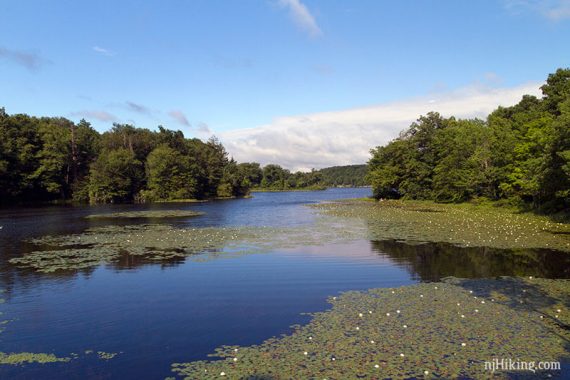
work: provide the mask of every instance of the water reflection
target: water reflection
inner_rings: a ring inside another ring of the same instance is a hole
[[[485,247],[461,247],[447,243],[434,243],[430,242],[414,243],[395,240],[372,241],[372,248],[383,256],[388,257],[398,265],[407,269],[414,279],[424,281],[437,281],[446,276],[453,276],[461,278],[489,278],[501,276],[531,276],[549,278],[570,278],[570,254],[558,251],[545,249],[501,249]]]

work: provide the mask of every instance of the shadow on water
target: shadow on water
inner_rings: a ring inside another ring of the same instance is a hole
[[[501,249],[485,247],[461,247],[448,243],[419,242],[415,243],[394,240],[372,241],[372,248],[383,256],[388,257],[398,265],[407,269],[414,279],[424,281],[438,281],[442,278],[450,276],[461,278],[491,278],[501,276],[531,276],[547,278],[570,278],[570,254],[560,251],[544,249]]]

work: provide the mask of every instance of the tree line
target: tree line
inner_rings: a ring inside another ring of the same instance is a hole
[[[115,124],[111,130],[100,134],[85,120],[75,123],[65,118],[51,117],[34,117],[23,114],[9,115],[0,107],[0,197],[4,203],[15,200],[32,201],[67,200],[96,203],[109,203],[174,199],[242,196],[248,193],[250,186],[240,165],[230,158],[222,144],[213,137],[205,143],[198,139],[186,139],[181,131],[173,131],[160,127],[155,131],[126,124]]]
[[[205,142],[195,138],[185,138],[182,132],[169,130],[159,126],[157,132],[127,124],[116,124],[107,132],[99,133],[85,120],[75,123],[63,117],[36,117],[23,114],[9,115],[0,107],[0,203],[18,201],[33,202],[38,201],[69,200],[94,203],[146,202],[180,199],[205,199],[217,197],[237,197],[247,195],[252,187],[280,190],[316,188],[334,184],[327,183],[320,171],[292,172],[277,165],[271,164],[263,167],[258,163],[238,163],[229,156],[223,145],[214,137]]]
[[[368,179],[372,183],[374,198],[400,198],[434,200],[440,202],[463,202],[479,197],[500,200],[549,212],[553,212],[570,209],[570,69],[558,69],[554,74],[550,74],[545,84],[541,88],[543,97],[525,95],[519,103],[511,107],[499,107],[484,120],[470,119],[445,118],[434,112],[422,116],[397,138],[386,145],[371,150]]]
[[[293,172],[278,165],[274,164],[270,164],[262,168],[259,164],[255,163],[246,163],[250,182],[254,189],[287,191],[285,190],[308,189],[318,190],[330,187],[355,187],[368,185],[366,179],[367,169],[367,165],[351,165],[330,167],[317,170],[313,169],[308,172],[297,171]]]
[[[355,165],[335,166],[321,169],[318,171],[322,177],[322,183],[332,187],[361,187],[370,185],[367,179],[367,165],[364,164],[360,165]]]

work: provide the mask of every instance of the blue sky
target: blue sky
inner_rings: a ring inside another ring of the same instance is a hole
[[[459,97],[490,96],[496,103],[511,102],[524,92],[536,87],[556,68],[570,65],[570,0],[425,1],[247,0],[94,1],[0,0],[0,104],[9,113],[85,118],[102,132],[118,121],[152,129],[161,124],[172,129],[182,129],[187,136],[208,137],[212,132],[221,137],[232,154],[241,160],[276,161],[295,169],[364,160],[369,148],[393,138],[399,129],[420,115],[410,113],[405,121],[392,119],[351,121],[346,112],[360,118],[362,107],[399,107],[399,111],[419,112],[413,106],[423,98],[437,111],[439,103]],[[335,146],[343,137],[342,131],[358,126],[378,132],[376,138],[367,138],[363,153],[351,154],[349,147]],[[314,143],[325,134],[329,140],[321,142],[331,149],[316,154],[308,145],[296,152],[302,141]],[[469,109],[458,109],[459,116],[488,112],[485,98]],[[279,155],[283,146],[299,159]]]

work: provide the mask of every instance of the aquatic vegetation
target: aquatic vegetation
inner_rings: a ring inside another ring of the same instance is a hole
[[[68,357],[58,357],[53,354],[39,353],[31,353],[27,352],[17,353],[12,353],[8,354],[0,352],[0,365],[4,364],[7,365],[20,365],[28,363],[35,363],[42,364],[60,362],[68,362],[72,359]]]
[[[95,214],[86,216],[85,218],[90,219],[125,219],[146,218],[150,219],[161,218],[179,218],[200,216],[205,214],[204,212],[200,212],[187,210],[148,210],[144,211],[139,211],[119,212],[103,214]]]
[[[17,353],[8,353],[0,352],[0,365],[19,365],[29,363],[36,363],[41,364],[59,362],[67,362],[72,359],[68,357],[58,357],[54,354],[40,353],[23,352]],[[0,322],[3,325],[10,321],[5,320]],[[0,298],[0,304],[4,302],[4,300]],[[0,333],[5,329],[1,328]],[[4,291],[0,290],[0,294]]]
[[[143,257],[151,261],[171,260],[197,254],[226,252],[234,255],[239,254],[265,252],[278,248],[287,248],[303,245],[316,245],[360,238],[364,236],[365,226],[355,222],[351,228],[335,218],[322,218],[309,228],[301,227],[293,228],[245,227],[219,228],[180,228],[167,225],[153,224],[122,226],[110,226],[91,228],[80,234],[57,236],[47,236],[29,241],[43,248],[20,257],[10,259],[10,263],[46,273],[64,270],[78,270],[116,261],[124,254]]]
[[[117,356],[120,353],[111,353],[102,351],[98,351],[97,354],[98,358],[104,360],[110,360]]]
[[[57,356],[51,353],[38,353],[26,352],[10,353],[0,352],[0,365],[22,365],[31,363],[44,364],[62,362],[67,362],[79,358],[79,355],[72,353],[68,356],[62,357]],[[99,359],[104,360],[109,360],[114,358],[119,353],[108,353],[100,350],[97,354]],[[93,353],[93,350],[86,350],[84,354],[89,354]],[[0,322],[1,325],[9,322],[5,320]],[[0,304],[4,302],[4,300],[0,298]],[[4,330],[0,329],[0,333]],[[3,292],[0,289],[0,294]]]
[[[567,302],[557,302],[570,294],[570,281],[558,280],[523,280],[516,277],[497,280],[464,280],[450,279],[446,282],[422,284],[392,289],[373,289],[366,292],[348,292],[328,300],[333,306],[331,310],[316,314],[310,323],[303,327],[295,326],[292,334],[269,339],[259,345],[247,347],[223,346],[211,355],[222,360],[175,363],[171,368],[177,376],[189,379],[201,378],[210,379],[226,376],[233,379],[289,379],[293,373],[296,378],[318,378],[335,379],[358,378],[486,378],[491,374],[485,370],[484,362],[499,358],[515,358],[526,361],[556,361],[570,356],[565,347],[570,334],[560,323],[539,316],[555,311],[559,317],[568,314]],[[525,297],[526,302],[513,308],[510,304],[520,297]],[[496,378],[508,378],[508,373],[496,372]],[[532,297],[524,296],[531,290],[537,295]],[[494,291],[498,291],[503,298],[495,298]]]
[[[375,241],[387,241],[391,239],[410,242],[442,242],[469,247],[485,247],[507,249],[532,248],[544,248],[570,251],[570,225],[557,223],[536,216],[465,205],[440,205],[427,202],[389,201],[384,202],[344,201],[311,206],[320,213],[312,225],[286,228],[255,227],[201,228],[183,228],[156,224],[96,227],[79,234],[60,236],[48,236],[31,240],[39,249],[19,257],[10,259],[10,263],[48,273],[63,270],[77,270],[117,261],[123,255],[141,256],[150,261],[161,261],[179,259],[192,255],[207,253],[216,255],[220,253],[237,255],[249,253],[267,252],[275,249],[345,242],[360,239],[369,239]],[[119,217],[139,217],[131,215],[144,215],[137,212],[110,214]],[[530,254],[520,251],[521,260]]]
[[[312,206],[327,216],[364,220],[369,228],[368,236],[369,240],[383,240],[394,239],[412,241],[447,242],[463,246],[474,246],[500,248],[545,248],[570,251],[570,224],[556,223],[547,218],[502,208],[482,207],[468,204],[452,205],[418,201],[387,201],[375,202],[350,200],[320,204]]]

